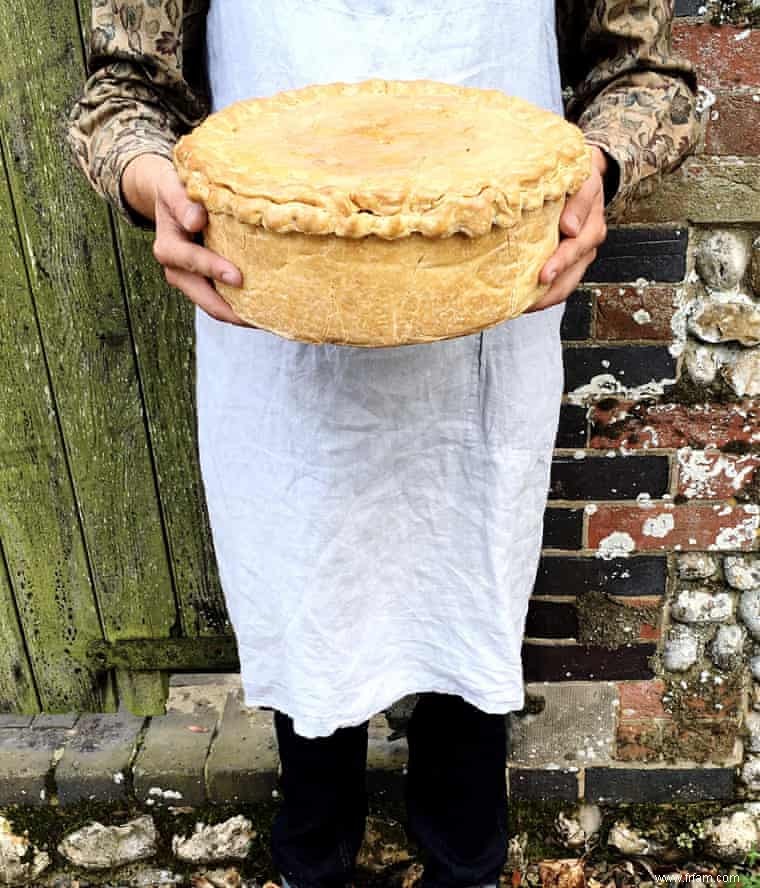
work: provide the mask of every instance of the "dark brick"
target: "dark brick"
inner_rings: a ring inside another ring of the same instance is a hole
[[[566,645],[538,644],[525,641],[522,646],[522,655],[525,681],[611,680],[616,679],[649,679],[654,674],[647,660],[657,651],[654,643],[636,643],[612,650],[600,647],[572,644]]]
[[[711,799],[732,799],[734,794],[734,768],[677,768],[669,769],[649,767],[642,769],[587,767],[585,773],[585,792],[584,799],[588,802],[650,802],[695,801]]]
[[[583,340],[591,338],[591,321],[593,309],[593,298],[589,290],[578,289],[568,298],[561,324],[560,334],[562,340]]]
[[[577,595],[589,589],[599,589],[614,595],[644,596],[665,594],[667,579],[667,558],[659,556],[644,556],[612,559],[607,561],[601,559],[554,556],[543,556],[540,562],[533,595]]]
[[[671,355],[666,346],[624,346],[590,347],[581,346],[564,349],[565,392],[570,391],[590,382],[593,377],[603,374],[611,374],[627,387],[640,386],[653,380],[676,379],[676,358]]]
[[[587,269],[584,278],[586,282],[615,282],[634,281],[640,278],[661,282],[674,282],[683,280],[686,270],[686,253],[688,238],[688,229],[667,227],[655,228],[615,227],[609,230],[605,242],[600,246],[596,259]]]
[[[530,599],[524,635],[529,637],[547,639],[569,638],[576,639],[578,631],[577,613],[574,603],[554,602]]]
[[[583,509],[571,509],[547,508],[544,513],[543,536],[542,546],[546,548],[569,549],[580,549],[582,545]]]
[[[700,8],[704,8],[706,4],[705,0],[676,0],[675,7],[675,16],[679,17],[688,16],[698,16],[700,13]]]
[[[583,448],[587,441],[587,408],[581,405],[565,403],[561,405],[557,435],[555,442],[555,447],[562,448]]]
[[[572,500],[635,499],[639,493],[648,492],[653,498],[660,497],[668,491],[669,464],[666,456],[628,456],[622,457],[590,456],[580,461],[571,457],[555,457],[552,465],[549,497]]]
[[[510,798],[542,799],[555,798],[571,801],[577,801],[578,795],[577,772],[567,770],[553,769],[548,770],[519,768],[509,767],[509,792]]]

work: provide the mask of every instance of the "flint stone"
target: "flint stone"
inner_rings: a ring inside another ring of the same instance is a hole
[[[674,625],[670,630],[663,651],[663,664],[666,670],[676,672],[685,672],[697,661],[699,654],[699,640],[694,630],[688,626]]]
[[[690,317],[687,325],[690,332],[706,343],[717,343],[735,341],[746,347],[751,347],[760,344],[760,305],[737,299],[722,301],[698,301],[696,309]]]
[[[0,884],[11,885],[17,885],[26,884],[41,874],[50,864],[51,860],[47,853],[36,848],[26,837],[15,835],[9,820],[0,814]]]
[[[733,614],[733,601],[730,595],[724,592],[714,593],[706,589],[689,589],[680,591],[671,605],[671,615],[677,622],[700,624],[720,622],[730,619]]]
[[[737,811],[727,816],[716,818],[707,818],[702,823],[704,835],[704,845],[706,853],[726,862],[740,863],[745,859],[746,855],[757,843],[760,836],[755,818],[746,811]]]
[[[746,633],[743,627],[737,624],[727,624],[719,627],[711,645],[711,656],[715,665],[724,670],[730,670],[738,666],[743,653],[744,641],[746,637]]]
[[[154,856],[157,849],[157,834],[154,822],[150,815],[142,815],[120,826],[106,826],[97,822],[93,822],[65,836],[58,846],[58,851],[73,864],[88,869],[101,869],[117,867]]]
[[[760,559],[750,556],[727,556],[724,560],[724,572],[729,585],[741,591],[746,591],[760,588]]]
[[[742,766],[740,774],[741,780],[747,789],[752,792],[760,792],[760,758],[750,754],[745,761]]]
[[[718,565],[717,559],[713,555],[705,553],[690,552],[679,555],[677,560],[678,576],[684,579],[707,579],[715,575],[717,571]]]
[[[256,834],[251,821],[242,815],[237,815],[219,824],[209,825],[197,823],[193,834],[188,837],[174,835],[172,839],[172,849],[177,858],[183,861],[193,863],[207,863],[233,858],[243,859],[248,855],[252,841]]]
[[[752,349],[738,355],[734,362],[721,368],[721,374],[736,395],[740,397],[760,395],[760,351]]]
[[[752,589],[743,592],[740,597],[739,604],[739,614],[742,620],[755,640],[760,640],[760,589]]]
[[[738,286],[748,266],[749,253],[745,240],[732,231],[723,230],[714,232],[700,243],[695,255],[695,266],[698,274],[707,287],[720,291],[730,290]]]

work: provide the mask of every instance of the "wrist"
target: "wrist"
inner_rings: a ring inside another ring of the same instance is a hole
[[[155,222],[155,207],[158,185],[162,177],[166,176],[168,169],[174,169],[172,161],[164,155],[148,152],[133,157],[125,166],[120,177],[120,187],[122,198],[130,211],[151,221]]]
[[[620,167],[618,162],[612,154],[597,145],[592,144],[592,165],[594,169],[598,170],[603,184],[605,207],[609,205],[619,190],[620,176]]]

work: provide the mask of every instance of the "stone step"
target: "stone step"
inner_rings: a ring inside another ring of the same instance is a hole
[[[144,718],[129,713],[44,715],[0,721],[0,804],[72,805],[85,800],[115,801],[129,799],[148,807],[262,802],[278,796],[279,764],[272,709],[245,706],[239,674],[172,676],[166,715]],[[548,796],[574,801],[658,801],[670,794],[689,801],[731,798],[736,761],[715,767],[686,762],[671,766],[638,765],[613,759],[616,697],[614,682],[526,683],[526,698],[537,704],[507,717],[511,746],[507,764],[510,798],[544,798]],[[370,719],[366,782],[371,793],[401,801],[407,762],[405,727],[416,697],[411,694]]]

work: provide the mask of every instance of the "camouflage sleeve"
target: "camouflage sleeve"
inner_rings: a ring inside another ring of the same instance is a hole
[[[146,229],[153,228],[153,223],[132,210],[125,201],[121,189],[121,176],[128,162],[140,154],[155,153],[169,157],[176,138],[200,122],[208,112],[209,104],[203,65],[199,63],[203,46],[206,8],[201,0],[92,0],[87,76],[82,92],[68,113],[66,139],[79,165],[93,188],[115,208],[129,224]]]
[[[560,39],[560,60],[566,85],[572,87],[573,93],[566,107],[566,115],[584,131],[588,142],[602,148],[615,163],[605,187],[609,216],[622,217],[635,196],[652,191],[663,174],[677,167],[697,143],[699,124],[696,99],[697,81],[694,68],[689,61],[673,54],[671,43],[674,0],[645,0],[633,3],[628,0],[573,0],[558,6],[558,35]]]

